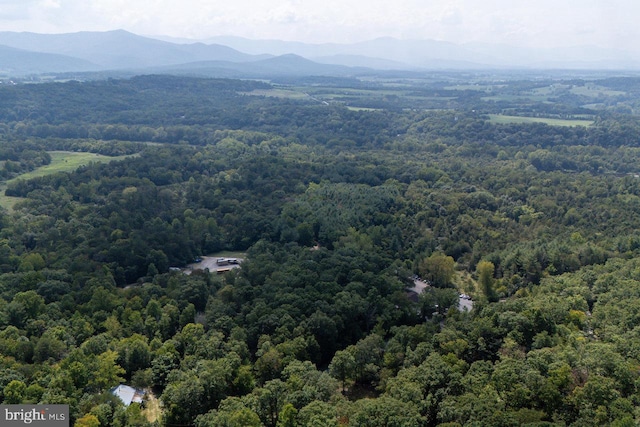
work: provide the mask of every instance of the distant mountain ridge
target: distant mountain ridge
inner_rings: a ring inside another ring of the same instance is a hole
[[[160,73],[172,73],[222,77],[247,78],[265,78],[307,76],[350,76],[360,72],[372,71],[368,69],[329,64],[321,64],[293,54],[287,54],[256,61],[239,63],[227,61],[204,61],[157,68],[153,70]]]
[[[168,72],[223,77],[248,77],[252,78],[303,75],[325,75],[338,76],[351,75],[363,69],[335,64],[318,63],[294,54],[286,54],[277,56],[265,54],[247,54],[221,44],[197,42],[189,43],[175,43],[137,35],[121,30],[103,32],[86,32],[62,34],[49,34],[0,32],[0,47],[5,46],[4,50],[0,49],[0,72],[22,74],[55,72],[125,70],[131,73]],[[20,67],[19,56],[12,53],[11,48],[29,54],[28,66]],[[53,58],[57,58],[61,65],[53,66]],[[4,63],[12,66],[2,67]]]
[[[353,76],[378,70],[398,70],[417,71],[451,69],[531,68],[620,69],[640,69],[640,58],[628,52],[587,47],[560,49],[527,49],[485,44],[468,44],[464,45],[432,40],[400,40],[389,37],[349,44],[313,44],[272,40],[253,40],[236,37],[216,37],[203,41],[172,40],[162,37],[145,37],[122,30],[101,32],[85,32],[61,34],[43,34],[23,32],[0,32],[0,75],[13,76],[44,73],[125,71],[131,73],[168,72],[205,75],[219,77],[247,77],[256,78],[278,76]]]
[[[312,44],[274,40],[256,40],[231,36],[220,36],[207,39],[204,43],[219,43],[250,54],[256,52],[278,55],[286,53],[293,53],[312,59],[327,57],[348,57],[357,56],[404,65],[405,69],[438,69],[449,68],[458,69],[473,68],[518,68],[613,69],[640,69],[640,55],[622,50],[605,49],[594,46],[575,46],[564,48],[530,48],[493,44],[479,43],[457,44],[449,42],[433,40],[400,40],[389,37],[385,37],[357,43],[345,44],[328,43],[322,44]]]
[[[43,69],[53,72],[84,71],[89,71],[95,69],[97,65],[85,60],[64,55],[36,52],[0,45],[0,74],[16,75],[33,74],[41,73]]]
[[[95,64],[104,69],[140,68],[141,67],[170,65],[207,60],[225,60],[239,62],[262,59],[266,57],[245,54],[229,47],[216,44],[206,44],[197,42],[190,44],[176,44],[137,35],[121,30],[102,32],[86,32],[62,34],[48,34],[26,33],[0,32],[0,45],[8,46],[35,52],[64,55],[81,59]]]

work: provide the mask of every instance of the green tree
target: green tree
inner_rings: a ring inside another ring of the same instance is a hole
[[[244,408],[230,414],[228,423],[228,427],[260,427],[261,425],[260,419],[255,412],[248,408]]]
[[[23,307],[28,318],[32,319],[36,319],[45,309],[45,303],[44,299],[33,290],[28,290],[30,291],[20,292],[15,295],[13,299],[13,303],[19,304]]]
[[[496,293],[494,289],[494,274],[495,268],[494,264],[488,261],[480,261],[476,267],[476,273],[478,277],[478,281],[481,289],[488,301],[493,302],[497,301],[497,297]]]
[[[17,404],[22,403],[26,393],[27,386],[23,381],[17,380],[13,380],[5,386],[3,391],[5,404]]]
[[[205,414],[198,416],[195,421],[195,427],[217,427],[221,426],[230,427],[259,427],[263,425],[258,415],[251,409],[247,407],[243,401],[236,397],[231,397],[222,401],[220,405],[216,410],[212,410]]]
[[[118,358],[118,353],[112,350],[107,350],[107,351],[97,356],[95,360],[95,365],[89,381],[89,385],[93,390],[102,391],[121,383],[124,379],[121,375],[125,374],[126,371],[120,366],[116,362]]]
[[[336,405],[316,400],[311,402],[299,410],[298,418],[300,426],[307,427],[338,427],[338,415]]]
[[[130,337],[122,339],[115,344],[118,352],[118,363],[125,371],[128,378],[132,376],[133,372],[150,367],[151,361],[151,353],[147,342],[147,338],[139,334],[135,334]]]
[[[67,349],[67,345],[57,336],[53,330],[48,330],[39,338],[34,349],[34,360],[39,363],[51,360],[61,360]]]
[[[335,354],[329,366],[329,370],[332,376],[341,381],[343,394],[346,392],[346,383],[348,379],[352,379],[354,377],[356,366],[356,360],[351,352],[344,350],[338,350]]]
[[[205,388],[203,383],[194,372],[176,372],[176,374],[168,384],[162,395],[162,399],[165,409],[165,413],[164,417],[167,424],[187,425],[193,423],[196,416],[204,412],[207,403],[205,400]]]
[[[450,286],[455,272],[455,262],[452,257],[441,253],[434,253],[421,261],[418,265],[418,270],[422,277],[430,281],[434,286],[441,287],[445,287]]]
[[[283,366],[282,359],[282,355],[274,346],[263,353],[256,361],[254,365],[254,369],[258,378],[263,383],[270,380],[278,378]]]
[[[298,410],[290,403],[286,403],[280,412],[278,418],[277,427],[294,427],[298,426],[297,418]]]
[[[279,418],[280,412],[285,404],[285,402],[287,391],[286,384],[278,379],[269,381],[261,388],[254,390],[252,397],[255,399],[256,405],[256,411],[265,426],[272,427],[276,427]]]
[[[354,403],[351,407],[352,414],[349,417],[349,426],[358,427],[409,427],[422,425],[424,421],[415,405],[386,396],[375,399],[362,399]]]
[[[87,414],[82,417],[76,420],[75,424],[74,422],[74,427],[100,427],[100,422],[96,416],[92,414]]]

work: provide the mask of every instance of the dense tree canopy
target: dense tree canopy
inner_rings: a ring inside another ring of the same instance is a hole
[[[522,101],[486,100],[474,90],[446,89],[442,83],[415,87],[416,93],[399,100],[343,90],[364,108],[348,108],[343,104],[248,95],[273,86],[260,82],[147,76],[130,79],[0,87],[0,176],[14,205],[0,212],[0,402],[69,404],[74,425],[321,426],[552,425],[633,425],[638,422],[640,347],[638,331],[640,251],[640,132],[635,118],[607,109],[595,114],[592,126],[561,127],[542,123],[494,123],[485,114],[507,106],[523,114]],[[86,151],[129,158],[29,179],[19,176],[51,162],[51,150]],[[159,420],[136,404],[126,407],[107,390],[123,382],[145,388],[163,403]],[[243,252],[242,266],[220,276],[207,270],[184,273],[179,270],[199,257],[225,251]],[[573,91],[552,103],[534,104],[536,114],[584,113]],[[435,91],[456,109],[423,110],[421,105]],[[543,82],[510,81],[499,90],[535,91]],[[459,310],[459,292],[473,297],[473,310]],[[632,78],[622,106],[634,105]],[[414,278],[420,276],[427,288],[416,296]],[[613,88],[623,84],[613,78],[598,83]]]

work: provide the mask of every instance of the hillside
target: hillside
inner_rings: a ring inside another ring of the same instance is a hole
[[[130,69],[169,65],[208,60],[214,60],[240,62],[260,59],[265,57],[243,54],[233,49],[221,45],[197,43],[185,45],[170,43],[133,34],[122,30],[103,32],[85,32],[65,34],[45,34],[0,32],[0,44],[29,51],[69,56],[95,64],[97,69]],[[46,63],[39,66],[45,69]]]
[[[428,78],[384,79],[316,76],[276,85],[259,81],[152,75],[123,79],[0,85],[0,180],[15,203],[11,212],[0,209],[0,404],[69,404],[70,425],[311,427],[418,426],[626,426],[640,422],[640,357],[637,325],[640,302],[640,126],[637,119],[640,79],[631,77],[553,78],[445,73]],[[121,383],[152,391],[144,410],[137,402],[127,407],[108,391]],[[242,252],[239,267],[220,274],[196,268],[198,257],[212,260]],[[265,70],[308,65],[302,58],[288,56],[266,60]],[[71,169],[70,151],[83,165]]]
[[[89,71],[98,68],[93,64],[88,61],[73,57],[57,54],[33,52],[0,45],[0,75],[7,76],[11,76],[57,72],[82,71]]]

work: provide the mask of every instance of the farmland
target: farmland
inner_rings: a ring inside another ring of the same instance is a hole
[[[538,117],[514,116],[491,114],[490,116],[490,122],[498,124],[523,123],[543,123],[552,126],[590,126],[594,123],[592,120],[574,119],[562,119]]]

